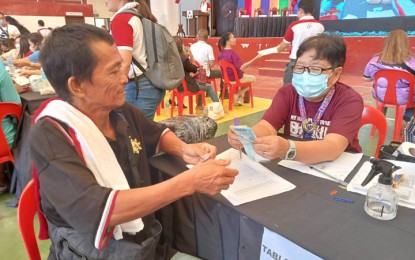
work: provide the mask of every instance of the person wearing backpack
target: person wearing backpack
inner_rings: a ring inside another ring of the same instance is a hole
[[[126,100],[131,103],[140,108],[149,119],[153,119],[158,106],[165,96],[165,90],[154,86],[153,84],[135,64],[137,63],[148,71],[147,55],[142,22],[139,17],[129,13],[123,13],[124,11],[132,9],[151,21],[157,24],[157,20],[150,10],[148,6],[144,0],[137,0],[137,2],[122,0],[106,0],[108,10],[116,13],[111,19],[111,33],[114,39],[116,45],[123,59],[122,68],[124,73],[128,75],[129,81],[125,87]]]

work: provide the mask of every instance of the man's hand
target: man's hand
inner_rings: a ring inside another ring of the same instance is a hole
[[[183,160],[188,163],[191,164],[198,164],[205,161],[209,159],[214,159],[216,156],[216,147],[206,143],[197,143],[195,144],[187,144],[183,145]]]
[[[230,185],[234,182],[235,177],[238,173],[237,169],[225,168],[230,164],[230,160],[211,160],[204,163],[197,165],[190,170],[185,173],[190,174],[193,179],[194,191],[206,194],[213,195],[218,193],[222,190],[228,189]]]

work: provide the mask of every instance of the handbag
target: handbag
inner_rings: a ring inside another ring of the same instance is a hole
[[[214,120],[218,120],[224,117],[225,113],[224,112],[223,106],[222,106],[221,102],[215,102],[208,104],[208,117],[212,118]]]
[[[198,82],[200,84],[206,84],[207,82],[207,78],[206,71],[202,66],[198,68],[198,72],[195,77],[196,82]]]

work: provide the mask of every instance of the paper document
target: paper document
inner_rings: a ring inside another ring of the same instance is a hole
[[[267,197],[275,195],[294,189],[295,185],[287,181],[274,173],[259,163],[251,160],[244,154],[242,154],[242,159],[240,159],[238,150],[232,148],[216,156],[216,159],[230,159],[231,163],[229,167],[239,170],[239,173],[236,177],[234,183],[230,186],[228,190],[224,190],[220,193],[235,206]]]
[[[352,153],[345,152],[334,161],[330,162],[326,162],[313,165],[313,167],[325,172],[330,175],[344,181],[361,159],[363,155],[362,153],[358,153],[354,154]],[[323,178],[334,181],[333,179],[314,170],[310,168],[308,164],[298,162],[289,160],[280,160],[279,165],[318,177]]]
[[[258,55],[259,54],[263,56],[269,55],[271,54],[278,53],[277,48],[278,47],[273,47],[271,48],[270,48],[258,51]]]
[[[397,189],[394,190],[398,193],[399,200],[399,205],[415,209],[415,190],[414,192],[415,184],[415,165],[414,163],[395,161],[389,161],[396,165],[403,168],[398,170],[392,174],[405,174],[404,181],[399,184]],[[362,166],[351,181],[347,187],[347,190],[353,192],[365,195],[367,194],[368,189],[377,184],[379,175],[375,176],[368,184],[363,187],[361,184],[367,176],[371,169],[372,164],[367,160]]]
[[[18,76],[14,78],[14,82],[21,86],[22,86],[26,85],[30,83],[29,79],[23,76]]]

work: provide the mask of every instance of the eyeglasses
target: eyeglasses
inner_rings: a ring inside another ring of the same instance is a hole
[[[299,74],[303,74],[306,69],[312,75],[317,75],[315,76],[322,74],[323,71],[325,71],[333,69],[332,67],[328,68],[324,68],[313,66],[307,66],[309,67],[299,65],[296,65],[292,66],[293,73]]]

